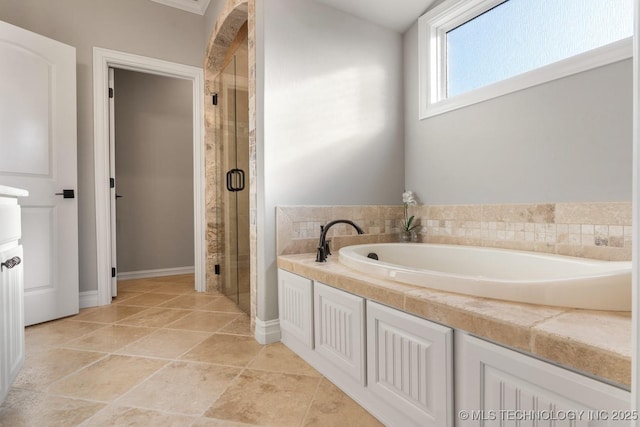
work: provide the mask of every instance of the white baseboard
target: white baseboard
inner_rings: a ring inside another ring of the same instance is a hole
[[[117,276],[119,280],[139,279],[156,277],[177,275],[188,274],[194,274],[195,270],[194,266],[188,266],[186,267],[182,267],[162,269],[147,270],[128,272],[119,272]]]
[[[92,291],[84,291],[79,293],[79,308],[83,308],[94,307],[98,305],[98,290]]]
[[[280,328],[279,319],[276,319],[268,321],[263,321],[256,317],[255,320],[255,339],[261,344],[269,344],[279,342],[281,338],[281,333]]]

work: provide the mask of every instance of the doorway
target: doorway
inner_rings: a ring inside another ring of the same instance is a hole
[[[250,314],[250,205],[248,180],[249,160],[249,150],[248,39],[246,22],[240,29],[227,54],[221,70],[214,82],[217,106],[216,117],[219,124],[218,129],[219,134],[217,140],[221,142],[218,147],[221,163],[219,181],[225,183],[221,200],[222,213],[220,234],[224,247],[221,273],[221,291],[238,305],[240,309]]]
[[[192,86],[192,100],[193,124],[192,147],[193,152],[194,246],[195,290],[206,291],[205,270],[206,263],[204,181],[205,174],[204,161],[204,119],[202,97],[204,90],[204,74],[202,69],[185,65],[102,48],[94,47],[93,53],[94,109],[94,136],[96,227],[97,297],[96,305],[106,305],[111,303],[112,294],[111,283],[111,246],[110,203],[111,195],[109,167],[109,133],[108,68],[118,68],[190,80]]]
[[[117,280],[193,273],[194,257],[193,190],[193,166],[192,139],[193,129],[191,81],[121,69],[113,69],[114,82],[111,101],[115,104],[109,118],[113,119],[112,162],[111,175],[114,179],[114,217],[112,223],[113,235],[112,248],[116,266]],[[114,297],[117,292],[114,285]]]

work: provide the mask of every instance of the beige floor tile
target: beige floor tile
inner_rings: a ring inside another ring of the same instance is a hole
[[[166,328],[210,332],[215,332],[228,324],[237,318],[238,314],[200,311],[193,311],[180,319],[167,325]]]
[[[91,351],[106,352],[113,352],[128,344],[129,344],[154,331],[154,329],[121,325],[109,325],[95,332],[84,336],[75,340],[66,343],[64,347]]]
[[[164,366],[167,362],[163,360],[116,355],[111,355],[53,384],[48,391],[55,394],[101,401],[111,401],[120,396]]]
[[[98,308],[94,310],[74,316],[71,320],[78,320],[90,322],[105,323],[113,323],[139,313],[148,309],[147,307],[134,306],[130,306],[118,304],[113,304],[108,306]]]
[[[235,377],[242,371],[238,368],[199,363],[175,361],[161,369],[148,379],[118,399],[118,404],[165,411],[187,415],[201,416],[230,384]]]
[[[195,274],[183,274],[181,275],[177,275],[157,277],[148,279],[155,283],[164,284],[179,284],[188,285],[193,288],[195,284]]]
[[[245,315],[239,315],[236,319],[221,329],[219,332],[232,334],[252,336],[254,335],[251,329],[251,322],[249,316]]]
[[[150,306],[157,306],[161,304],[165,303],[170,300],[176,298],[177,295],[173,294],[165,293],[156,293],[149,292],[133,297],[127,300],[127,305]]]
[[[279,427],[292,426],[299,426],[310,404],[319,382],[321,378],[272,372],[256,371],[247,369],[237,377],[232,384],[204,415],[208,417],[233,421]]]
[[[125,301],[132,297],[139,296],[145,292],[143,292],[127,291],[119,289],[118,290],[118,296],[112,299],[112,304],[120,304]]]
[[[240,313],[244,313],[236,304],[227,297],[222,296],[218,297],[209,304],[201,308],[201,309],[205,310],[223,312]]]
[[[60,348],[51,348],[41,352],[27,354],[24,365],[17,377],[13,385],[16,387],[35,390],[42,390],[55,381],[80,369],[85,367],[106,355],[105,353],[92,352],[75,350]]]
[[[187,309],[198,309],[207,305],[211,303],[215,300],[215,297],[200,293],[195,294],[189,294],[181,295],[174,299],[162,304],[162,307],[176,308]]]
[[[291,373],[318,377],[321,376],[317,371],[283,344],[279,343],[275,343],[270,345],[265,346],[251,363],[247,366],[252,369]]]
[[[303,426],[331,427],[382,427],[385,426],[360,406],[337,387],[323,377],[304,421]]]
[[[125,354],[152,357],[175,359],[206,339],[211,336],[211,333],[205,332],[189,331],[166,329],[158,329],[150,334],[118,350],[118,353]]]
[[[182,294],[197,294],[194,285],[183,284],[177,283],[170,284],[159,284],[157,288],[150,292],[155,293],[161,293],[181,295]]]
[[[132,279],[130,280],[119,280],[117,285],[118,287],[118,294],[120,291],[133,292],[148,292],[157,288],[157,285],[148,279]]]
[[[216,333],[198,345],[192,350],[180,357],[180,359],[202,362],[244,367],[258,354],[262,347],[262,345],[256,342],[254,338],[246,336],[232,335],[222,334]]]
[[[211,418],[201,417],[194,422],[191,427],[254,427],[259,426],[256,424],[250,424],[235,422],[232,421],[215,419]]]
[[[27,327],[25,330],[25,339],[27,352],[33,352],[42,351],[54,346],[60,346],[70,341],[91,333],[105,327],[105,325],[101,324],[77,321],[69,320],[59,320]]]
[[[344,394],[321,377],[309,366],[281,344],[262,346],[254,340],[250,319],[232,301],[218,293],[194,293],[192,275],[121,281],[118,296],[111,306],[83,309],[79,315],[26,328],[27,354],[25,365],[0,412],[0,427],[41,426],[118,426],[122,425],[216,427],[312,425],[325,426],[380,425]],[[125,323],[161,326],[168,318],[171,323],[161,328],[132,326]],[[174,318],[179,311],[184,317]]]
[[[179,319],[184,317],[190,313],[190,311],[184,310],[174,309],[159,307],[152,307],[136,315],[134,315],[118,322],[118,324],[123,325],[146,327],[162,327]]]
[[[104,404],[100,403],[54,396],[38,392],[25,390],[13,387],[0,409],[0,426],[13,427],[56,426],[77,426],[104,407]]]
[[[194,417],[163,413],[161,412],[143,409],[126,407],[114,405],[109,405],[86,422],[83,427],[127,426],[172,427],[187,427],[191,426],[195,419]]]

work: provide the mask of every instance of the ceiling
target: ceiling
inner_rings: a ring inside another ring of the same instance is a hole
[[[151,0],[151,1],[180,9],[186,11],[195,13],[203,16],[211,0]]]
[[[426,10],[436,0],[314,0],[368,21],[372,22],[400,33],[404,33]]]
[[[355,16],[367,21],[372,22],[400,33],[404,33],[426,10],[436,0],[315,0],[315,1]],[[211,0],[151,0],[155,2],[197,14],[204,15]]]

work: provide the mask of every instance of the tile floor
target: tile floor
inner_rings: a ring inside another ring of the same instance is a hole
[[[254,340],[249,329],[249,318],[223,295],[193,292],[193,275],[123,281],[119,283],[119,294],[111,306],[83,309],[79,315],[26,328],[26,362],[0,411],[0,426],[198,426],[380,426],[379,422],[302,360],[280,343],[264,346]]]

